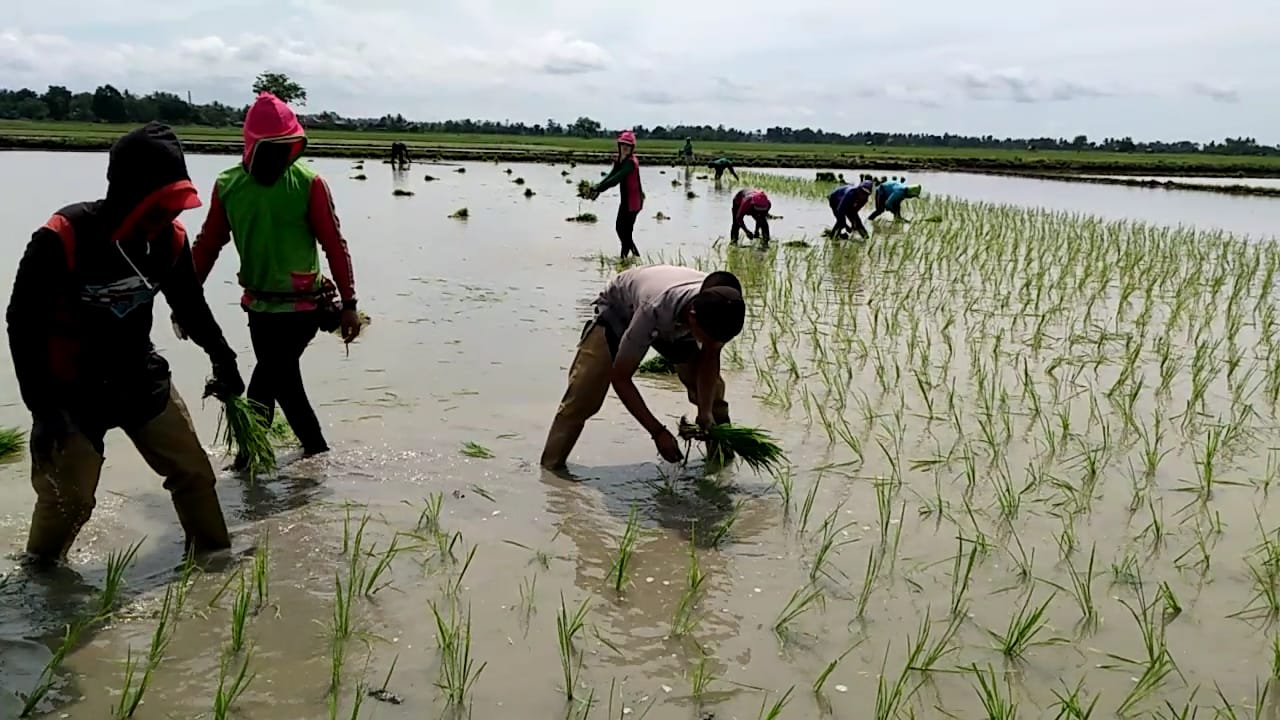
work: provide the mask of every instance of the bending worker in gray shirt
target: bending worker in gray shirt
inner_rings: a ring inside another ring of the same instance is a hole
[[[544,469],[562,470],[587,420],[600,410],[611,385],[627,409],[651,436],[661,457],[672,463],[683,458],[675,437],[648,408],[632,379],[650,346],[674,364],[691,402],[697,406],[697,423],[702,427],[729,422],[728,406],[724,399],[725,387],[720,371],[721,348],[741,332],[746,314],[739,281],[731,272],[705,272],[666,264],[629,269],[614,277],[594,303],[595,318],[586,323],[569,373],[568,386],[551,427],[540,461]]]

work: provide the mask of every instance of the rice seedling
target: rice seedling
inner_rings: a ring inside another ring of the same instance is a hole
[[[471,650],[472,638],[470,608],[464,617],[459,617],[457,608],[451,604],[448,614],[443,616],[434,601],[430,606],[436,625],[437,644],[441,654],[440,677],[436,685],[443,691],[447,706],[463,706],[475,684],[488,663],[481,663],[477,666]]]
[[[773,628],[776,635],[784,641],[791,635],[790,629],[793,622],[815,608],[821,608],[825,606],[825,600],[822,591],[810,584],[797,589],[793,594],[776,619]]]
[[[367,180],[367,175],[363,173],[359,173],[350,177],[351,179],[357,181],[363,181]]]
[[[465,456],[478,459],[491,459],[495,457],[492,451],[485,447],[472,441],[468,441],[463,444],[460,452]]]
[[[689,676],[691,696],[699,703],[712,683],[719,679],[715,674],[710,662],[711,658],[704,654],[700,654],[698,662],[694,664]]]
[[[1081,614],[1081,621],[1085,626],[1089,626],[1097,619],[1097,610],[1094,600],[1092,587],[1095,577],[1094,569],[1095,565],[1096,546],[1092,546],[1090,553],[1088,563],[1083,573],[1078,570],[1068,557],[1065,561],[1071,583],[1069,590],[1076,602]],[[1059,589],[1063,588],[1055,584]]]
[[[577,187],[577,196],[583,199],[587,199],[589,198],[594,187],[594,185],[588,180],[583,179],[578,182]]]
[[[1142,638],[1145,657],[1138,660],[1112,654],[1107,655],[1122,663],[1124,668],[1138,668],[1142,671],[1129,693],[1116,710],[1118,716],[1127,717],[1132,710],[1161,689],[1169,675],[1179,671],[1165,641],[1165,624],[1157,614],[1157,602],[1147,603],[1140,583],[1137,587],[1137,606],[1122,600],[1121,603],[1135,620]],[[1116,666],[1102,665],[1106,668],[1116,670]]]
[[[25,432],[17,428],[9,427],[0,427],[0,462],[10,462],[21,457],[26,441]]]
[[[772,705],[768,705],[768,695],[766,695],[763,702],[758,716],[759,720],[776,720],[781,717],[782,711],[789,702],[795,686],[792,686],[775,701]]]
[[[593,224],[598,222],[598,218],[594,213],[585,212],[565,218],[567,222]]]
[[[1007,676],[1002,684],[998,679],[994,670],[989,664],[984,671],[973,664],[968,670],[976,677],[977,684],[975,688],[983,707],[988,720],[1014,720],[1018,715],[1018,706],[1013,697],[1012,687]]]
[[[575,644],[575,640],[582,631],[589,605],[589,599],[585,598],[571,615],[566,605],[562,594],[561,601],[556,621],[557,637],[566,700],[574,700],[578,685],[578,679],[583,663],[583,655]]]
[[[706,535],[708,547],[721,548],[731,540],[734,527],[741,513],[746,501],[740,499],[733,504],[725,515],[710,528],[710,532]]]
[[[789,466],[778,475],[774,485],[778,492],[783,504],[783,510],[784,518],[789,516],[792,506],[792,499],[794,491],[794,476]]]
[[[686,198],[690,200],[695,199],[699,196],[693,190],[686,191]]]
[[[464,167],[459,167],[454,170],[455,173],[460,174],[465,174],[466,172],[466,168]]]
[[[644,361],[637,367],[637,373],[645,374],[664,375],[673,375],[677,373],[675,364],[660,354],[655,354]]]
[[[535,191],[530,188],[526,188],[523,193],[523,197],[530,198],[536,195]]]
[[[701,570],[697,555],[695,541],[691,538],[689,545],[689,559],[685,587],[679,600],[673,616],[671,635],[675,637],[685,637],[691,634],[699,622],[698,606],[705,592],[706,574]]]
[[[888,656],[890,647],[886,646],[885,652],[877,682],[877,690],[873,716],[875,720],[893,720],[898,717],[903,707],[911,700],[922,685],[923,680],[911,685],[911,668],[915,661],[910,652],[904,666],[891,681],[887,669]],[[916,648],[918,652],[923,648]]]
[[[397,188],[393,190],[392,195],[396,197],[411,197],[415,195],[414,191],[406,189],[401,188]]]
[[[438,179],[433,176],[429,174],[428,174],[423,177],[424,182],[432,182],[437,180]]]
[[[678,435],[687,441],[700,440],[707,444],[708,457],[712,462],[725,463],[730,455],[736,456],[754,471],[767,473],[776,478],[788,464],[785,452],[769,434],[759,429],[726,423],[712,425],[704,430],[681,418]]]
[[[1086,694],[1082,679],[1075,687],[1068,689],[1064,686],[1064,693],[1057,690],[1052,691],[1056,700],[1051,709],[1057,710],[1053,720],[1090,720],[1100,699],[1101,695],[1094,695],[1091,700]]]
[[[478,545],[472,545],[461,567],[456,574],[446,583],[445,592],[447,596],[456,598],[460,595],[465,577],[474,559]]]
[[[243,396],[237,396],[221,404],[217,434],[227,456],[236,458],[237,463],[251,476],[274,470],[276,466],[276,457],[266,409],[259,404]]]
[[[967,602],[966,598],[972,581],[972,574],[978,560],[980,549],[979,544],[968,540],[961,535],[957,539],[957,552],[953,559],[953,567],[951,575],[950,606],[951,617],[963,616],[967,611]],[[967,544],[969,549],[966,556],[965,549]]]
[[[997,642],[996,647],[1006,658],[1013,660],[1021,658],[1033,647],[1064,642],[1059,638],[1040,640],[1036,638],[1048,626],[1047,610],[1056,595],[1050,595],[1041,605],[1032,606],[1032,597],[1029,592],[1026,599],[1015,613],[1010,618],[1005,632],[1000,633],[988,631]]]
[[[219,665],[218,683],[215,694],[213,709],[213,720],[225,720],[232,714],[234,706],[256,677],[256,672],[250,672],[250,665],[253,658],[253,651],[251,647],[243,656],[238,669],[233,677],[229,675],[234,657],[230,655],[224,655]]]
[[[132,718],[142,703],[145,693],[149,688],[155,672],[160,666],[173,635],[180,611],[181,599],[176,584],[170,584],[166,589],[156,620],[150,643],[145,656],[135,660],[131,647],[128,648],[124,665],[124,676],[119,699],[113,710],[114,720]],[[137,674],[141,662],[141,676]]]
[[[232,603],[230,637],[227,652],[234,655],[240,653],[245,645],[245,633],[253,595],[253,586],[245,582],[244,574],[242,570],[238,575],[238,589]]]
[[[125,583],[124,574],[134,562],[145,538],[120,551],[111,551],[107,557],[103,585],[94,602],[90,622],[98,622],[106,619],[112,614],[119,604]]]
[[[863,581],[857,597],[855,619],[864,619],[869,601],[881,573],[885,554],[883,546],[869,548],[867,562],[864,572]]]
[[[517,177],[517,178],[513,180],[513,183],[517,185],[523,185],[525,184],[525,180],[521,177]]]
[[[448,216],[450,219],[463,220],[467,220],[469,217],[469,209],[465,207],[456,210]]]

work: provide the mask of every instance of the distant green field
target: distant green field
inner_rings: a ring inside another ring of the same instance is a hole
[[[724,155],[748,165],[767,165],[849,167],[901,166],[921,169],[1006,171],[1013,172],[1142,173],[1180,175],[1237,175],[1280,176],[1280,157],[1264,157],[1192,154],[1133,154],[1090,151],[1038,151],[993,149],[801,144],[757,142],[694,142],[699,158]],[[614,146],[610,138],[524,137],[500,135],[426,133],[348,130],[315,130],[309,132],[313,155],[359,156],[383,153],[391,142],[401,140],[420,153],[438,152],[441,157],[477,157],[515,159],[526,154],[536,160],[572,159],[577,155],[608,152]],[[12,121],[0,121],[0,148],[102,149],[133,125]],[[230,151],[239,140],[239,129],[186,126],[177,129],[182,139],[203,151]],[[638,148],[642,156],[674,156],[684,143],[677,140],[643,140]]]

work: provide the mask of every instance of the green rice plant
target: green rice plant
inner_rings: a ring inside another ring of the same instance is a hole
[[[245,582],[244,574],[242,570],[238,573],[239,583],[237,592],[233,600],[231,611],[231,618],[230,639],[227,650],[231,654],[238,654],[245,647],[245,633],[253,595],[253,587]]]
[[[571,615],[568,610],[562,595],[556,622],[559,653],[564,682],[564,690],[567,700],[573,700],[577,691],[578,678],[583,664],[583,654],[575,647],[575,639],[582,632],[589,605],[589,599],[585,598]]]
[[[423,509],[418,518],[416,525],[416,531],[433,533],[441,530],[440,517],[443,505],[443,492],[434,492],[426,498]]]
[[[741,459],[748,467],[757,472],[766,472],[776,479],[788,464],[785,452],[772,438],[769,434],[759,429],[727,423],[714,424],[704,430],[681,417],[678,436],[687,440],[699,440],[707,443],[708,457],[712,462],[723,463],[728,459],[726,452],[731,453]]]
[[[877,683],[877,691],[873,714],[874,720],[893,720],[898,717],[901,710],[912,699],[924,681],[911,685],[911,667],[916,661],[909,651],[906,662],[894,679],[890,680],[887,665],[890,646],[886,646],[885,652]],[[917,648],[918,653],[924,648]]]
[[[775,633],[779,638],[784,640],[790,636],[790,627],[793,622],[814,608],[820,608],[825,606],[825,600],[822,591],[808,583],[795,591],[776,619],[773,628]]]
[[[968,669],[975,677],[977,681],[976,691],[982,704],[988,720],[1014,720],[1018,715],[1018,704],[1014,701],[1012,687],[1006,675],[1004,682],[1000,683],[993,668],[989,664],[985,671],[972,664]]]
[[[616,557],[606,579],[612,583],[615,592],[621,593],[628,580],[628,575],[632,562],[635,547],[638,541],[640,530],[638,509],[633,505],[629,512],[627,522],[622,536],[619,540]]]
[[[53,688],[57,673],[69,652],[79,643],[79,638],[92,621],[91,616],[84,616],[65,626],[62,640],[41,672],[32,691],[23,698],[23,708],[19,715],[20,718],[31,717]]]
[[[784,693],[771,705],[768,704],[768,694],[764,699],[758,717],[759,720],[776,720],[781,717],[783,710],[788,703],[794,690],[794,685]]]
[[[566,222],[593,224],[598,222],[598,218],[595,214],[587,212],[588,213],[582,213],[566,218]]]
[[[1110,571],[1112,578],[1112,584],[1132,586],[1140,582],[1140,575],[1139,562],[1137,556],[1131,552],[1128,552],[1118,560],[1112,562]]]
[[[273,471],[276,467],[276,458],[267,409],[260,404],[243,396],[237,396],[222,403],[218,424],[217,434],[227,456],[234,457],[238,465],[252,477],[260,473]]]
[[[800,517],[799,530],[802,534],[806,531],[809,519],[812,512],[821,483],[822,479],[822,475],[816,475],[814,481],[807,493],[804,503],[802,504]]]
[[[691,689],[691,695],[696,702],[700,702],[710,685],[718,679],[710,662],[711,658],[704,654],[700,654],[698,661],[693,667],[689,677]]]
[[[122,720],[133,717],[141,703],[155,673],[162,661],[171,640],[180,610],[179,590],[176,583],[167,586],[156,621],[147,653],[140,661],[134,659],[131,648],[128,649],[125,662],[124,679],[119,699],[114,709],[114,720]],[[142,672],[135,685],[139,662],[142,662]]]
[[[977,563],[980,550],[979,544],[968,540],[961,535],[957,539],[958,546],[957,552],[953,559],[953,569],[951,574],[950,611],[952,617],[958,617],[964,615],[967,610],[967,594],[971,584],[973,571]],[[967,555],[965,549],[967,544],[969,549]]]
[[[1086,694],[1082,679],[1075,687],[1069,689],[1064,686],[1064,692],[1060,692],[1056,689],[1052,691],[1057,701],[1051,707],[1057,711],[1053,720],[1091,720],[1101,696],[1097,694],[1090,699]]]
[[[8,427],[0,427],[0,463],[13,461],[21,457],[26,443],[26,433],[18,428]]]
[[[122,551],[111,551],[107,557],[103,586],[96,598],[89,622],[97,622],[107,619],[117,608],[125,585],[124,576],[127,569],[134,563],[145,537]]]
[[[224,655],[219,666],[218,684],[216,689],[213,708],[213,720],[225,720],[232,714],[235,704],[256,677],[256,672],[250,672],[250,664],[253,658],[253,651],[251,647],[243,656],[239,668],[235,673],[234,677],[229,676],[233,655]]]
[[[266,605],[270,599],[269,584],[269,533],[264,533],[261,541],[255,549],[252,567],[252,575],[255,600],[255,612],[261,611]]]
[[[393,196],[400,197],[411,197],[415,195],[414,191],[406,189],[401,188],[397,188],[393,190]]]
[[[594,185],[588,180],[583,179],[578,182],[577,187],[577,197],[584,199],[588,199],[594,187]]]
[[[432,601],[431,608],[436,625],[437,643],[441,653],[440,678],[436,685],[443,691],[447,706],[459,707],[465,705],[470,692],[488,664],[483,662],[477,667],[471,651],[472,636],[471,625],[471,613],[469,607],[465,617],[459,617],[457,608],[451,604],[447,617],[442,615],[437,605]]]
[[[685,637],[692,633],[698,624],[699,618],[697,608],[705,592],[706,575],[699,566],[695,541],[691,538],[689,545],[689,561],[686,577],[685,587],[679,600],[673,616],[671,633],[673,637]]]
[[[479,545],[472,545],[459,571],[446,583],[445,592],[449,597],[458,597],[461,593],[464,580],[474,558]]]
[[[1179,671],[1165,641],[1165,624],[1158,615],[1156,602],[1147,603],[1140,582],[1136,588],[1138,602],[1135,606],[1121,599],[1122,604],[1135,620],[1143,641],[1144,657],[1140,659],[1108,654],[1112,658],[1122,663],[1126,672],[1138,667],[1141,672],[1129,693],[1115,712],[1119,717],[1128,717],[1133,709],[1160,690],[1168,676]],[[1108,669],[1116,669],[1116,666],[1102,665]]]
[[[785,470],[778,475],[775,484],[783,503],[783,511],[784,517],[788,517],[792,507],[792,501],[794,489],[794,476],[789,465]]]
[[[472,441],[468,441],[462,445],[461,453],[466,456],[479,459],[491,459],[495,457],[492,451],[487,448]]]
[[[1091,549],[1089,559],[1083,573],[1073,564],[1070,558],[1065,559],[1071,584],[1069,588],[1063,588],[1057,584],[1053,585],[1061,590],[1066,590],[1071,593],[1076,602],[1081,614],[1081,622],[1086,627],[1092,626],[1097,618],[1097,610],[1093,594],[1093,583],[1095,579],[1095,568],[1096,544]]]
[[[636,372],[642,374],[667,375],[673,375],[677,373],[676,365],[669,360],[664,356],[659,354],[655,354],[643,361],[638,367]]]
[[[469,219],[469,212],[468,208],[464,207],[456,210],[448,216],[450,219],[465,220]],[[460,170],[464,170],[462,167]]]
[[[520,600],[520,606],[522,617],[526,622],[536,610],[536,591],[537,575],[536,570],[531,577],[526,577],[522,578],[519,588]]]
[[[855,618],[864,620],[869,601],[879,578],[884,561],[885,551],[883,546],[869,548],[867,562],[864,572],[864,578],[857,597]]]
[[[822,690],[826,682],[839,664],[844,659],[862,644],[863,640],[860,639],[842,653],[827,664],[823,670],[817,677],[812,686],[813,692],[818,695],[822,695]]]
[[[366,572],[361,573],[361,585],[360,590],[361,594],[367,597],[372,597],[382,590],[390,586],[392,581],[380,582],[382,576],[388,572],[395,557],[401,552],[402,548],[398,545],[400,535],[394,535],[387,549],[380,553],[375,552],[376,545],[370,549],[370,556],[377,558],[377,562]]]
[[[1008,659],[1020,659],[1030,649],[1037,646],[1060,643],[1061,639],[1056,638],[1038,641],[1037,636],[1046,628],[1048,621],[1046,615],[1048,607],[1056,596],[1051,594],[1043,603],[1037,606],[1032,606],[1032,597],[1029,592],[1026,599],[1015,614],[1010,617],[1005,633],[988,631],[997,642],[996,648]]]
[[[1157,599],[1163,604],[1163,620],[1166,624],[1172,621],[1182,614],[1183,610],[1182,606],[1175,594],[1167,582],[1161,582],[1158,591]]]
[[[841,535],[846,537],[848,528],[853,527],[856,523],[850,522],[838,525],[838,517],[843,508],[843,502],[828,515],[819,528],[820,538],[819,546],[810,567],[810,582],[816,582],[819,576],[825,577],[833,582],[840,582],[832,576],[828,570],[834,557],[842,546],[852,543],[854,540],[849,538],[841,539]]]

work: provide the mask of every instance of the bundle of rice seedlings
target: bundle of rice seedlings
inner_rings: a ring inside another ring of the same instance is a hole
[[[362,173],[350,177],[354,180],[361,181],[367,180],[367,176]]]
[[[759,429],[726,423],[712,426],[705,431],[681,417],[678,436],[687,440],[701,440],[707,444],[708,458],[715,462],[724,462],[733,455],[737,456],[753,470],[766,472],[776,477],[784,471],[788,463],[785,452],[769,434]]]
[[[567,176],[570,174],[568,170],[562,170],[561,172],[561,176]]]
[[[219,419],[218,435],[227,455],[243,463],[243,468],[252,476],[272,470],[277,466],[271,428],[260,405],[242,396],[238,396],[224,403]]]
[[[455,173],[463,174],[467,171],[465,167],[460,167],[454,170]]]
[[[584,179],[579,181],[577,187],[577,196],[585,199],[589,197],[594,185],[589,181]]]
[[[372,323],[369,315],[363,311],[357,310],[356,312],[360,325],[362,331]],[[334,335],[340,337],[342,336],[342,330],[340,326],[329,332]]]
[[[469,218],[469,210],[465,207],[457,210],[448,217],[455,219],[460,219],[464,220]]]
[[[661,355],[655,355],[642,362],[637,369],[637,373],[648,374],[676,374],[676,366],[665,357]]]
[[[492,451],[485,447],[472,441],[465,442],[461,449],[461,453],[466,456],[479,459],[491,459],[495,457]]]
[[[437,179],[433,176],[428,174],[424,176],[424,181],[429,182],[435,181]]]
[[[513,180],[513,183],[519,185],[525,185],[525,181],[523,177],[518,177]]]
[[[687,200],[688,199],[694,199],[698,197],[698,196],[694,191],[690,190],[686,193]]]
[[[507,168],[504,172],[509,175],[513,174],[513,170],[511,168]]]
[[[595,223],[598,221],[598,217],[592,213],[582,213],[565,219],[569,222],[588,223]]]
[[[410,197],[414,196],[415,192],[405,189],[397,188],[393,190],[393,196],[402,197]]]
[[[654,217],[655,220],[660,221],[664,221],[670,219],[669,216],[665,215],[662,211],[658,211]]]
[[[536,193],[530,188],[526,188],[523,194],[525,198],[533,197]]]
[[[26,438],[25,432],[17,428],[9,427],[4,427],[0,429],[0,462],[6,462],[15,460],[21,457]]]
[[[679,187],[681,183],[678,179],[673,179],[671,182],[671,186],[674,187]]]

